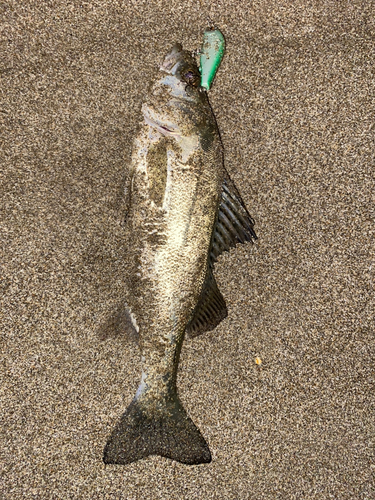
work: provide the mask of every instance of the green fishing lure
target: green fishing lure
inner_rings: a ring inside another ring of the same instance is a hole
[[[203,42],[200,57],[201,86],[207,90],[211,88],[212,83],[219,66],[223,58],[225,50],[225,40],[223,35],[219,29],[210,29],[210,28],[204,31]]]

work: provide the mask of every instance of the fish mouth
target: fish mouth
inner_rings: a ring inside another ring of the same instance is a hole
[[[158,131],[164,135],[169,136],[179,136],[179,134],[177,131],[167,127],[167,126],[163,125],[154,119],[153,119],[148,116],[144,115],[144,119],[146,123],[147,124],[157,129]]]
[[[171,50],[166,56],[160,68],[160,70],[164,71],[168,73],[174,74],[177,64],[183,57],[183,49],[181,44],[176,43],[172,48]]]

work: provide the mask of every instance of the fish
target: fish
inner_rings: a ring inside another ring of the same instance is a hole
[[[142,105],[143,119],[133,145],[130,170],[130,188],[128,192],[128,219],[130,227],[133,267],[129,276],[129,302],[116,312],[116,317],[111,320],[112,327],[130,329],[138,336],[142,362],[142,377],[135,396],[115,427],[104,449],[103,460],[105,464],[129,464],[152,455],[157,455],[190,465],[209,463],[213,459],[207,442],[182,405],[177,392],[177,372],[181,350],[185,335],[193,337],[214,329],[228,314],[225,300],[217,285],[214,274],[214,266],[220,254],[239,243],[252,242],[257,238],[254,229],[254,222],[224,165],[223,147],[218,127],[205,90],[200,85],[200,74],[194,55],[176,43],[165,57]]]

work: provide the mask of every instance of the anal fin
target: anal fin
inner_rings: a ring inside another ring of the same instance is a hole
[[[127,304],[121,301],[112,311],[104,322],[98,327],[97,334],[100,340],[107,340],[108,338],[112,338],[122,336],[128,339],[138,342],[139,340],[139,335],[136,324],[135,318]]]

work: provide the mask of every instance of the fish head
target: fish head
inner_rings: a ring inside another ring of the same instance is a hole
[[[164,135],[180,138],[200,134],[207,126],[207,117],[211,115],[206,93],[200,85],[201,78],[197,63],[193,55],[179,44],[175,44],[165,58],[159,69],[157,77],[147,98],[142,107],[143,114],[147,124],[156,127],[158,131]]]
[[[196,61],[190,52],[182,48],[181,44],[175,44],[165,58],[160,68],[160,70],[174,77],[166,80],[170,86],[176,86],[186,89],[184,90],[191,89],[187,96],[192,97],[195,93],[192,89],[202,90],[200,86],[201,76]]]

